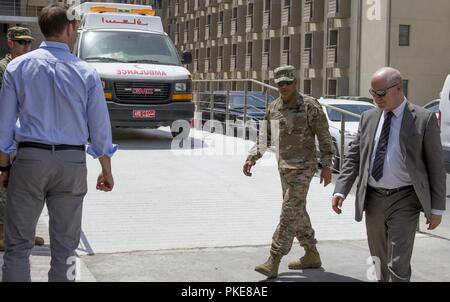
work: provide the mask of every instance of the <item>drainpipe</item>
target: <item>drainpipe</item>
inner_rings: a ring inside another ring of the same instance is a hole
[[[386,66],[391,66],[391,33],[392,13],[392,0],[386,0],[388,1],[388,5],[387,10],[388,8],[387,17],[387,40],[386,59]]]
[[[361,95],[361,89],[360,85],[361,81],[360,77],[361,75],[361,47],[362,49],[361,42],[362,28],[363,8],[362,1],[357,1],[358,5],[357,27],[357,34],[356,43],[358,51],[357,52],[356,57],[357,55],[356,62],[357,66],[356,67],[356,93],[357,95]]]

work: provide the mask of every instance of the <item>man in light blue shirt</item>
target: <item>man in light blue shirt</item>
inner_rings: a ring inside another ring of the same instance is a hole
[[[73,269],[75,252],[80,240],[83,199],[87,191],[86,177],[87,177],[85,146],[88,142],[87,153],[99,159],[102,169],[97,182],[97,189],[107,192],[111,191],[114,185],[110,159],[117,149],[112,143],[110,121],[100,79],[95,69],[70,53],[76,39],[78,22],[67,19],[68,6],[60,3],[45,7],[39,18],[39,25],[46,40],[38,49],[12,61],[5,72],[3,85],[0,95],[0,185],[8,188],[8,196],[5,219],[5,243],[6,247],[3,269],[3,281],[30,281],[29,256],[34,245],[34,235],[37,222],[45,202],[49,211],[50,245],[52,256],[49,281],[74,281],[76,275]],[[17,156],[11,167],[9,154],[17,149]]]

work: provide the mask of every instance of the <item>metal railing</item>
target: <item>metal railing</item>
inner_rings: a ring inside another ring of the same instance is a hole
[[[25,17],[37,17],[42,7],[22,5],[21,1],[19,0],[5,0],[7,1],[2,0],[1,2],[0,0],[0,15],[4,16]]]
[[[272,95],[274,97],[278,96],[278,88],[253,79],[216,79],[214,80],[193,80],[193,88],[194,102],[196,106],[196,112],[201,113],[207,113],[207,119],[202,118],[201,123],[215,120],[215,92],[222,91],[225,95],[225,101],[224,105],[225,109],[224,121],[218,121],[220,122],[224,122],[226,129],[228,129],[230,120],[230,93],[237,90],[231,87],[233,83],[243,83],[244,85],[243,91],[244,101],[242,117],[242,121],[244,126],[243,138],[247,139],[246,129],[245,128],[249,117],[248,112],[249,107],[248,100],[249,93],[256,91],[261,92],[265,95],[265,108],[260,110],[266,112]],[[339,169],[341,171],[345,156],[345,137],[346,121],[345,116],[355,117],[360,119],[360,115],[339,108],[322,102],[319,101],[323,107],[333,110],[341,115],[339,157]],[[248,84],[259,86],[259,90],[248,91]],[[201,93],[209,95],[208,99],[205,102],[204,98],[198,98]],[[209,123],[211,128],[206,130],[212,131],[213,123]]]

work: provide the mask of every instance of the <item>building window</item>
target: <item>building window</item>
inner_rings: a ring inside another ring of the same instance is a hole
[[[186,43],[188,40],[189,42],[189,34],[190,24],[188,20],[186,23],[185,32]]]
[[[311,49],[312,47],[312,33],[309,33],[305,34],[305,47],[303,48],[307,49]]]
[[[237,19],[238,12],[238,8],[236,7],[235,6],[232,10],[232,19]]]
[[[265,0],[264,11],[270,11],[271,7],[271,0]]]
[[[253,16],[253,13],[254,7],[253,3],[249,3],[247,7],[247,16]]]
[[[399,46],[410,46],[410,25],[400,25],[399,30]]]
[[[328,97],[333,97],[334,99],[337,95],[337,80],[333,79],[329,79],[328,82]]]
[[[311,96],[312,92],[311,89],[312,89],[311,84],[311,80],[304,80],[304,94]]]
[[[407,99],[408,97],[408,92],[409,84],[409,80],[403,80],[402,83],[404,94]]]
[[[290,38],[288,37],[284,37],[283,42],[283,51],[288,52],[290,49]]]
[[[291,10],[290,12],[291,1],[289,0],[284,0],[283,3],[283,9],[286,10],[287,16],[286,15],[287,19],[286,21],[289,22],[291,21]]]
[[[338,31],[336,30],[330,30],[329,35],[329,45],[327,46],[337,46],[338,40]]]
[[[269,53],[270,51],[270,39],[266,39],[265,41],[264,39],[264,53]]]
[[[253,68],[252,67],[252,60],[253,46],[253,42],[248,42],[247,45],[247,51],[246,66],[247,64],[249,65],[245,67]]]

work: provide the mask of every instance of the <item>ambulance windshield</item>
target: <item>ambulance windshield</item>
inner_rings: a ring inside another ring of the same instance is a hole
[[[179,57],[175,48],[170,40],[167,36],[157,34],[140,32],[118,31],[90,31],[83,34],[80,52],[80,58],[89,62],[113,62],[136,63],[162,64],[167,65],[181,65]]]

